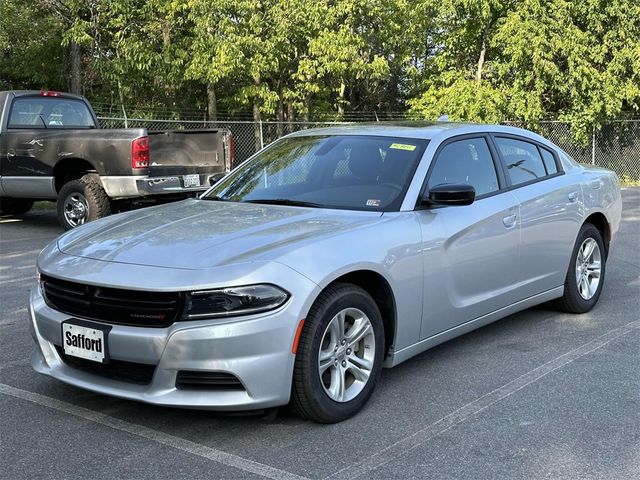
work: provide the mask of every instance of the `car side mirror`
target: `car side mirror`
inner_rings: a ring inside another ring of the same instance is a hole
[[[440,184],[429,189],[428,196],[425,195],[422,200],[422,204],[431,205],[463,206],[472,204],[475,199],[475,190],[473,186],[466,184]]]

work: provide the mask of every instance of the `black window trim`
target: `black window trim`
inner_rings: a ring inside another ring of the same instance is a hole
[[[14,107],[17,100],[32,98],[42,98],[42,96],[37,94],[30,94],[26,95],[15,95],[10,100],[10,105],[6,119],[6,130],[72,130],[76,129],[81,130],[89,130],[98,128],[98,121],[90,105],[83,99],[62,94],[55,97],[46,97],[49,98],[57,98],[74,101],[77,101],[84,104],[87,108],[94,124],[94,126],[71,126],[67,127],[63,126],[45,126],[41,123],[34,125],[27,125],[21,126],[11,125],[11,116]]]
[[[499,149],[495,143],[494,147],[499,158],[506,184],[505,191],[511,191],[553,178],[564,175],[565,173],[556,151],[545,144],[530,138],[508,133],[489,133],[492,143],[499,138],[505,138],[519,141],[531,144],[537,148],[546,174],[548,175],[515,185],[512,184],[505,161]],[[553,174],[548,174],[547,169],[541,154],[540,149],[545,149],[551,153],[556,164],[557,172]]]
[[[474,202],[503,193],[509,190],[501,157],[498,157],[498,152],[489,132],[478,132],[474,133],[464,134],[450,137],[440,143],[433,156],[418,196],[414,210],[420,210],[442,208],[449,207],[445,205],[433,205],[427,206],[421,205],[421,199],[428,194],[428,183],[435,165],[442,150],[447,146],[452,143],[469,139],[479,139],[481,138],[485,140],[489,150],[496,174],[498,182],[498,190],[481,195],[476,196]]]

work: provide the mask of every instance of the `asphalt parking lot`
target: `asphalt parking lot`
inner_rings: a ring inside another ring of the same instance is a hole
[[[274,479],[379,478],[567,478],[640,479],[640,187],[624,189],[624,221],[608,263],[604,292],[597,307],[586,316],[564,315],[542,307],[525,311],[437,347],[393,369],[383,371],[382,380],[367,407],[354,418],[336,425],[316,425],[281,411],[276,415],[226,416],[213,413],[159,408],[89,393],[35,373],[27,362],[34,345],[28,332],[26,306],[28,292],[34,280],[36,254],[61,232],[53,210],[37,210],[21,218],[0,217],[0,478],[270,478]]]

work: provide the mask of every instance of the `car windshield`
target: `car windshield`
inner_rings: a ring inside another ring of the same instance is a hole
[[[371,211],[391,211],[398,210],[422,154],[427,144],[427,140],[373,136],[336,135],[332,136],[306,136],[286,138],[279,140],[242,165],[217,184],[201,198],[211,200],[291,205]]]

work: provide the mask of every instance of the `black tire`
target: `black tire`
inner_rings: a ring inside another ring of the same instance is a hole
[[[0,210],[3,214],[10,215],[21,215],[25,214],[32,209],[34,201],[29,199],[9,198],[3,197],[5,198],[0,198]]]
[[[606,261],[606,254],[603,240],[600,231],[593,225],[589,223],[585,223],[582,227],[576,239],[564,285],[564,295],[554,303],[558,309],[564,312],[571,313],[585,313],[591,310],[596,304],[601,294],[605,279]],[[594,240],[599,248],[600,258],[600,275],[597,287],[592,297],[588,299],[583,298],[580,294],[576,277],[576,264],[579,251],[584,242],[590,238]]]
[[[291,406],[294,412],[304,418],[321,423],[336,423],[351,417],[361,409],[371,396],[381,372],[385,339],[384,328],[380,312],[375,302],[368,293],[356,285],[345,283],[340,283],[329,287],[315,301],[305,322],[299,339],[293,377]],[[334,400],[325,392],[318,367],[318,360],[323,336],[329,324],[336,314],[347,308],[356,308],[367,316],[371,324],[375,341],[375,352],[370,375],[362,390],[350,401],[339,402]]]
[[[64,184],[59,193],[57,203],[57,208],[58,220],[65,230],[69,230],[82,224],[110,215],[111,211],[111,204],[110,200],[102,186],[97,175],[93,174],[88,174],[79,179],[72,180]],[[68,210],[68,199],[74,195],[82,201],[85,209],[84,218],[78,220],[77,222],[70,218]]]

